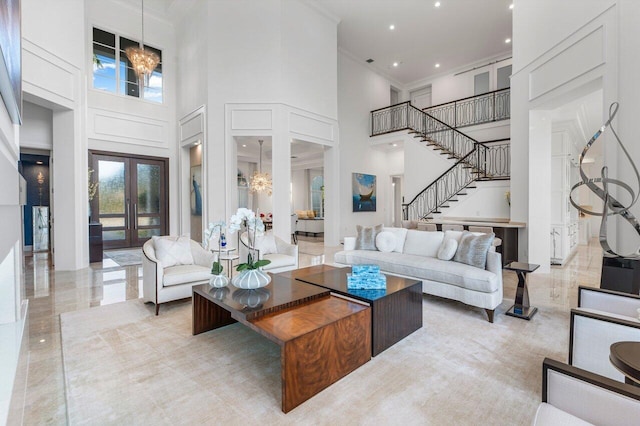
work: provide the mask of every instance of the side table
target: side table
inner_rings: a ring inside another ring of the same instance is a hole
[[[220,252],[219,258],[219,262],[226,261],[226,269],[228,272],[229,278],[232,278],[233,274],[233,261],[239,259],[239,255],[235,254],[231,254],[236,250],[236,248],[227,246],[228,247],[223,247],[219,249],[217,248],[212,248],[211,251],[215,253],[216,252]]]
[[[615,368],[625,375],[625,383],[640,386],[640,342],[630,341],[613,343],[610,347],[610,361]]]
[[[520,262],[511,262],[503,267],[503,269],[515,271],[518,277],[518,285],[515,298],[514,305],[506,311],[506,315],[517,317],[523,319],[530,320],[537,311],[537,307],[531,307],[529,303],[529,298],[526,280],[526,274],[534,271],[539,268],[540,265]]]

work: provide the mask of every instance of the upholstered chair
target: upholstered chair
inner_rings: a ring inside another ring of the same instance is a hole
[[[217,253],[213,253],[206,250],[198,243],[186,237],[154,237],[143,244],[143,302],[151,302],[155,304],[157,316],[159,312],[159,305],[170,301],[192,297],[191,287],[194,285],[208,283],[211,276],[212,263],[217,259]]]
[[[618,381],[624,382],[624,375],[613,366],[610,361],[610,346],[614,343],[621,341],[640,341],[640,322],[638,318],[638,310],[640,306],[640,296],[597,288],[580,287],[578,289],[578,307],[571,310],[569,356],[569,364]]]
[[[629,384],[620,383],[603,376],[547,358],[543,361],[542,396],[542,402],[539,406],[531,425],[539,426],[558,425],[585,425],[590,424],[606,426],[636,424],[640,416],[640,388]]]
[[[274,235],[272,231],[267,231],[264,235],[256,237],[256,242],[255,247],[251,244],[247,232],[243,232],[240,237],[240,243],[239,252],[240,262],[245,262],[251,248],[257,254],[257,259],[261,259],[270,260],[271,263],[261,268],[265,271],[275,273],[298,269],[298,245],[288,243]]]

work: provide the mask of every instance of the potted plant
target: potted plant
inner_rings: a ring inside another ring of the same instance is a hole
[[[213,262],[211,272],[212,276],[209,283],[213,287],[219,288],[227,286],[229,282],[229,278],[224,273],[222,264],[220,262],[222,237],[224,236],[223,229],[225,224],[222,220],[214,223],[210,223],[207,229],[205,230],[203,238],[203,247],[208,250],[210,241],[213,236],[217,235],[218,245],[217,254],[218,252],[217,260]]]
[[[232,279],[232,284],[236,287],[244,289],[254,289],[266,286],[271,281],[271,277],[259,268],[268,265],[271,261],[264,259],[258,259],[257,252],[254,246],[256,239],[256,234],[264,232],[264,225],[259,216],[249,209],[243,208],[239,208],[235,215],[230,218],[229,233],[233,233],[244,228],[249,233],[253,234],[249,242],[247,261],[236,266],[236,270],[241,273],[237,275]]]

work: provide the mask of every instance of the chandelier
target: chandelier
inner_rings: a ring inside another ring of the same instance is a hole
[[[132,67],[137,76],[141,86],[148,86],[149,82],[149,77],[156,67],[159,61],[158,55],[153,52],[144,49],[144,0],[141,0],[142,4],[142,36],[141,47],[134,47],[132,46],[125,49],[126,55],[132,65]]]
[[[253,193],[266,192],[270,197],[272,194],[272,181],[269,173],[262,173],[262,150],[263,140],[259,140],[260,150],[259,167],[258,171],[255,171],[251,179],[250,184],[250,191]]]

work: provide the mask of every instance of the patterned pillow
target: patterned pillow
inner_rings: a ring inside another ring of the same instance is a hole
[[[153,236],[153,242],[157,258],[164,268],[179,265],[189,265],[195,263],[191,252],[191,247],[189,238],[185,236],[178,237],[164,236]]]
[[[382,224],[372,227],[365,227],[358,225],[356,226],[357,232],[355,247],[356,250],[368,250],[377,251],[376,244],[376,237],[378,233],[382,232],[383,225]]]
[[[477,235],[477,236],[470,232],[464,231],[460,240],[457,250],[453,259],[454,261],[467,264],[473,266],[484,269],[486,265],[486,261],[487,253],[492,244],[495,237],[495,233]]]

